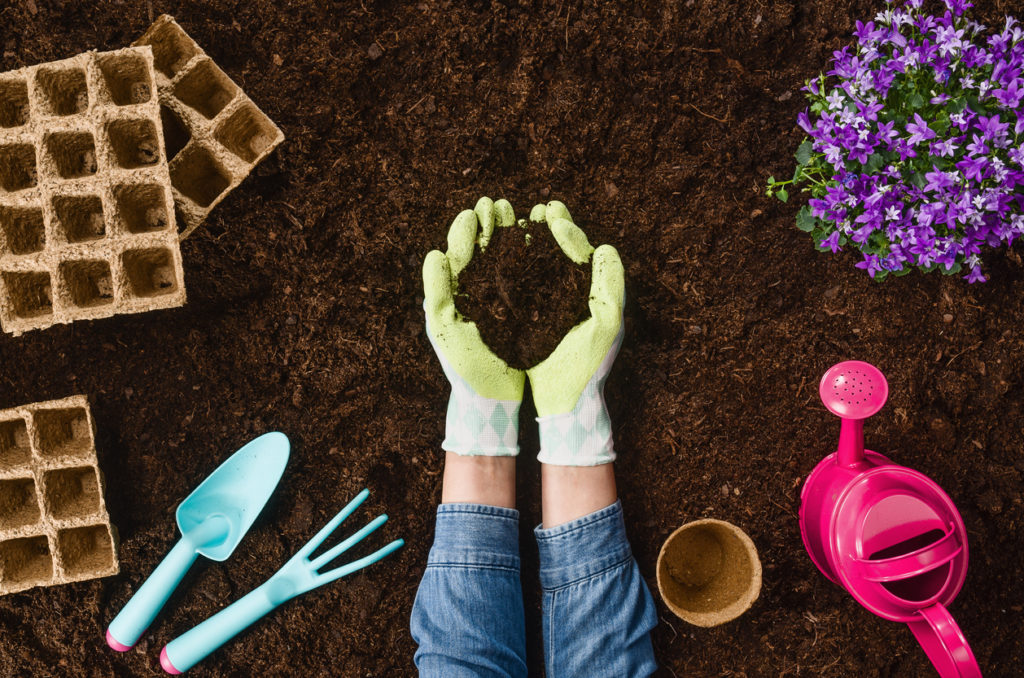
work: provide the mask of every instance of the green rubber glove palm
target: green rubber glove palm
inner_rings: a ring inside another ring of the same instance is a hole
[[[427,334],[452,389],[446,417],[446,437],[442,444],[443,449],[462,455],[511,456],[518,455],[518,417],[526,375],[520,370],[512,369],[485,345],[475,324],[464,319],[456,310],[454,300],[459,275],[469,262],[478,242],[482,250],[486,247],[495,227],[507,227],[516,223],[513,208],[506,200],[493,201],[486,197],[480,199],[473,210],[465,210],[456,217],[449,230],[447,252],[431,251],[425,259],[423,267],[424,305]]]
[[[623,339],[624,273],[620,258],[614,247],[606,245],[594,249],[583,232],[575,224],[563,203],[554,201],[532,208],[531,221],[545,221],[563,252],[577,264],[592,263],[592,278],[589,302],[591,317],[571,329],[548,358],[527,371],[538,415],[541,449],[538,458],[542,463],[571,466],[592,466],[615,461],[610,420],[603,394],[603,388]]]

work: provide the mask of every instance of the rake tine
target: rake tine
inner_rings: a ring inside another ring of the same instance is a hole
[[[317,570],[326,565],[377,529],[388,520],[388,516],[385,514],[379,516],[358,531],[311,562],[311,566],[313,570]]]
[[[360,559],[334,569],[322,574],[318,576],[316,585],[319,586],[339,579],[375,563],[402,547],[404,544],[404,539],[397,539],[386,546],[371,554]]]
[[[298,551],[295,558],[306,558],[328,538],[332,532],[358,508],[365,500],[369,495],[369,489],[364,489],[337,514],[308,542]]]

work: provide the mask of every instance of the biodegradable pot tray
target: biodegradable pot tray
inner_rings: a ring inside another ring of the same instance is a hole
[[[686,524],[672,533],[662,546],[657,563],[657,581],[660,594],[668,607],[683,620],[698,626],[711,627],[733,620],[747,610],[758,597],[761,585],[762,568],[753,542],[741,529],[727,522],[713,519],[703,519]]]
[[[147,46],[102,53],[91,52],[67,59],[0,74],[0,321],[5,331],[15,334],[56,324],[180,306],[185,302],[182,266],[157,99],[154,93],[153,55]]]
[[[120,571],[115,548],[115,536],[104,504],[102,476],[97,465],[92,416],[85,395],[0,411],[0,596],[38,586],[46,586],[112,575]]]
[[[257,165],[284,140],[283,133],[213,61],[169,15],[162,15],[134,45],[151,45],[155,59],[156,76],[166,148],[182,239],[191,234],[226,195],[240,184]]]

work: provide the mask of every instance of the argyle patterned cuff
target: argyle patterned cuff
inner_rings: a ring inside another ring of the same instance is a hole
[[[453,372],[449,376],[452,388],[446,418],[446,436],[441,448],[461,455],[504,456],[515,456],[519,454],[518,438],[520,401],[508,401],[485,398],[475,393],[466,382]]]
[[[611,423],[602,392],[603,380],[591,379],[572,412],[537,418],[541,447],[538,459],[541,463],[568,466],[593,466],[613,462],[616,458],[613,446]]]

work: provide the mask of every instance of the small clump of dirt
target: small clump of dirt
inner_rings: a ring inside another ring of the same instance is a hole
[[[478,251],[459,277],[459,289],[455,300],[457,311],[478,326],[483,340],[494,353],[512,367],[524,370],[543,361],[555,348],[569,330],[589,315],[588,303],[590,282],[590,268],[575,264],[561,251],[545,223],[530,222],[524,227],[496,228],[486,249]]]

